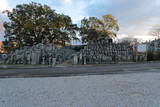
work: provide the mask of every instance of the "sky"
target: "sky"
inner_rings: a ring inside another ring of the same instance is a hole
[[[17,4],[30,3],[31,1],[36,2],[43,4],[46,4],[59,13],[65,13],[63,14],[68,15],[72,18],[73,22],[73,23],[80,24],[80,20],[84,18],[85,17],[90,17],[92,16],[100,18],[104,15],[108,14],[112,14],[118,21],[118,23],[120,27],[120,29],[118,33],[118,38],[128,37],[133,38],[138,38],[142,40],[151,40],[155,37],[151,36],[150,36],[149,32],[155,27],[160,25],[160,0],[0,0],[0,41],[5,39],[3,37],[4,33],[3,22],[8,20],[7,16],[4,14],[2,14],[2,11],[7,10],[12,10]]]

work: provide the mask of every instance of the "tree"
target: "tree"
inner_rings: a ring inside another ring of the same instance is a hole
[[[71,38],[77,39],[76,38],[76,34],[77,26],[74,24],[72,24],[72,21],[70,17],[63,14],[59,14],[57,13],[48,6],[46,5],[42,5],[38,3],[32,2],[33,3],[25,4],[21,4],[16,6],[11,12],[9,11],[5,11],[7,14],[10,20],[9,22],[4,22],[5,34],[5,39],[4,43],[6,48],[13,48],[14,44],[16,43],[17,48],[19,48],[27,45],[31,46],[35,44],[42,43],[46,43],[61,42],[64,46],[65,44],[65,42],[70,42]]]
[[[87,42],[91,40],[96,39],[99,37],[107,37],[112,38],[116,37],[116,33],[118,32],[119,28],[118,23],[117,25],[117,20],[110,14],[108,15],[103,16],[103,19],[101,20],[95,17],[91,17],[87,18],[89,19],[85,18],[81,21],[80,34],[82,36],[82,40],[83,42]]]

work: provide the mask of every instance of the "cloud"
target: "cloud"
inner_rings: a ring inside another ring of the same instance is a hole
[[[120,27],[121,29],[118,34],[119,36],[119,38],[127,37],[128,36],[135,37],[141,39],[145,41],[146,40],[151,40],[155,38],[154,36],[150,35],[151,30],[156,26],[159,26],[160,25],[159,21],[160,23],[160,18],[157,16],[151,16],[149,17],[148,17],[140,19],[134,20],[131,22],[125,23],[127,24],[122,24]]]
[[[7,20],[8,20],[6,15],[2,13],[4,10],[11,10],[10,5],[9,7],[9,2],[6,0],[0,0],[0,40],[3,40],[4,31],[3,22]]]
[[[11,9],[7,0],[0,0],[0,12],[4,11],[5,10],[10,10]]]
[[[10,10],[10,6],[9,8],[8,3],[6,0],[1,0],[0,3],[0,41],[3,41],[4,39],[4,30],[5,30],[3,26],[3,23],[6,18],[6,15],[5,15],[1,13],[5,10]]]
[[[74,2],[71,0],[61,0],[61,1],[64,5],[68,5],[69,4],[70,5]]]
[[[82,0],[81,1],[77,0],[61,0],[61,5],[57,6],[52,7],[54,8],[55,7],[56,11],[59,13],[63,13],[67,15],[71,16],[71,17],[73,21],[73,23],[79,23],[81,19],[85,18],[83,17],[88,17],[87,13],[86,12],[86,8],[87,8],[89,4],[88,5],[88,1]],[[93,0],[90,2],[89,3],[93,2]]]

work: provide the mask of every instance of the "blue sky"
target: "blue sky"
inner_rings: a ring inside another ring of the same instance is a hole
[[[73,22],[79,24],[81,19],[85,17],[95,16],[99,18],[104,15],[107,14],[111,14],[116,17],[120,26],[120,30],[118,33],[118,38],[127,37],[136,37],[141,39],[146,40],[152,39],[148,33],[153,27],[158,26],[160,25],[160,0],[0,0],[0,12],[7,9],[12,10],[10,9],[14,8],[17,4],[28,3],[32,1],[40,3],[49,5],[52,9],[54,9],[59,13],[63,13],[72,17]],[[3,40],[3,31],[4,31],[2,23],[7,20],[7,18],[4,14],[0,13],[0,40]]]

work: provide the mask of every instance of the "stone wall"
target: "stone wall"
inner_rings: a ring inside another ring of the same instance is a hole
[[[107,39],[102,38],[101,40],[101,38],[97,40],[94,40],[88,43],[88,45],[83,48],[85,49],[83,49],[75,55],[74,56],[74,60],[76,60],[76,56],[75,58],[76,55],[78,59],[77,59],[79,64],[100,64],[109,63],[126,62],[132,62],[133,60],[133,47],[129,45],[118,43],[114,43],[109,39],[105,38]]]
[[[4,60],[3,63],[8,64],[46,64],[53,65],[61,63],[66,60],[68,60],[69,57],[70,59],[71,54],[75,52],[74,51],[68,47],[62,48],[57,48],[55,45],[51,44],[38,44],[36,45],[35,45],[31,47],[27,46],[20,49],[18,49],[14,52],[12,52],[8,54],[3,54],[1,59]]]
[[[69,47],[63,47],[59,48],[57,47],[53,44],[39,44],[29,47],[27,46],[20,49],[18,49],[14,52],[10,52],[12,53],[2,55],[1,62],[7,64],[47,64],[51,65],[60,64],[65,61],[69,62],[72,64],[103,64],[108,63],[127,62],[132,62],[133,60],[133,47],[129,45],[117,43],[113,43],[111,39],[105,38],[101,38],[91,41],[79,51],[77,51]]]

